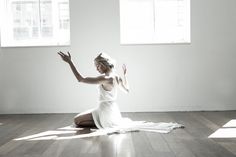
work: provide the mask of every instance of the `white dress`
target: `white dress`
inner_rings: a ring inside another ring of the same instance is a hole
[[[97,128],[109,128],[114,127],[119,125],[122,118],[120,111],[116,102],[117,93],[117,89],[116,86],[110,91],[105,90],[102,85],[99,85],[99,103],[98,108],[97,108],[94,110],[92,112],[93,119]]]
[[[116,102],[117,92],[117,85],[115,85],[113,89],[110,91],[105,90],[102,85],[99,85],[99,104],[97,108],[93,110],[92,109],[92,114],[94,122],[98,129],[107,129],[109,133],[110,132],[119,132],[140,131],[150,131],[154,132],[167,133],[176,128],[180,128],[185,127],[181,124],[171,122],[170,123],[162,122],[157,123],[141,121],[132,121],[131,119],[122,117],[118,106]]]

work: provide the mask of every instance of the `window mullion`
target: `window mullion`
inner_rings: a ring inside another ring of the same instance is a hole
[[[41,23],[42,21],[41,16],[42,18],[41,13],[41,0],[38,0],[38,6],[39,20],[38,18],[39,22],[39,40],[42,40],[42,24]]]
[[[154,30],[153,28],[155,34],[156,30],[156,5],[155,1],[157,0],[153,0],[153,22],[154,20],[153,24]]]

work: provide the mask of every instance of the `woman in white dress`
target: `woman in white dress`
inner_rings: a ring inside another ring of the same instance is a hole
[[[117,87],[120,86],[125,92],[129,92],[128,83],[126,77],[126,67],[127,66],[123,65],[123,74],[124,74],[123,78],[119,77],[118,75],[114,73],[114,60],[105,53],[101,53],[94,59],[94,63],[97,70],[101,75],[97,77],[83,77],[80,73],[75,67],[72,61],[70,53],[66,54],[61,52],[58,53],[64,61],[70,65],[72,71],[79,82],[91,84],[99,84],[99,104],[97,108],[92,110],[87,111],[79,114],[74,118],[74,122],[77,127],[90,127],[105,128],[109,128],[120,125],[123,118],[120,113],[119,109],[115,101],[117,93]]]
[[[126,77],[126,67],[127,66],[123,65],[123,79],[114,72],[114,60],[106,54],[100,53],[94,60],[95,66],[97,70],[101,75],[97,77],[83,77],[80,73],[75,67],[71,59],[70,53],[66,54],[60,51],[59,54],[64,61],[70,65],[72,71],[79,82],[91,84],[99,84],[99,103],[97,108],[78,114],[74,119],[74,122],[77,127],[95,127],[99,129],[104,129],[108,130],[112,132],[117,132],[140,131],[149,131],[163,133],[167,133],[176,128],[183,128],[183,125],[176,123],[170,122],[168,123],[164,122],[152,123],[154,122],[137,121],[133,121],[127,118],[123,118],[120,113],[118,106],[116,103],[117,87],[121,87],[122,91],[129,92],[129,88],[128,83]]]

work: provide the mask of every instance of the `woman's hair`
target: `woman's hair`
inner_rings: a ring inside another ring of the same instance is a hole
[[[111,57],[104,53],[100,53],[94,60],[99,63],[100,63],[106,67],[109,67],[111,69],[115,67],[115,59],[114,61]]]

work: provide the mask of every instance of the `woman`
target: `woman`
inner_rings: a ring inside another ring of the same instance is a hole
[[[129,88],[128,83],[126,77],[126,67],[127,66],[123,65],[123,75],[124,75],[123,79],[117,75],[114,71],[114,60],[110,57],[104,53],[100,53],[94,60],[95,66],[97,70],[101,75],[97,77],[83,77],[80,73],[75,67],[71,59],[70,53],[66,54],[61,52],[58,53],[64,61],[70,65],[72,71],[79,82],[91,84],[99,84],[99,104],[97,108],[79,114],[74,118],[74,122],[77,127],[96,127],[100,129],[108,128],[113,128],[112,132],[120,131],[118,132],[126,132],[135,130],[135,131],[139,130],[146,131],[151,131],[163,133],[167,133],[176,128],[182,128],[183,125],[176,123],[171,123],[173,122],[167,123],[163,122],[157,123],[141,121],[133,121],[127,118],[123,118],[120,113],[119,109],[115,101],[117,93],[117,87],[121,87],[125,92],[129,92]]]
[[[104,128],[108,128],[120,125],[122,118],[118,107],[115,101],[116,100],[117,86],[121,87],[125,92],[129,92],[129,88],[128,83],[126,77],[126,67],[127,66],[123,65],[123,70],[124,78],[119,77],[114,71],[114,67],[115,61],[105,53],[101,53],[94,59],[94,63],[97,70],[101,75],[97,77],[83,77],[80,73],[75,67],[71,59],[70,53],[66,54],[60,51],[59,54],[64,61],[70,65],[72,71],[79,82],[91,84],[98,84],[100,93],[99,104],[98,108],[81,113],[74,117],[74,122],[77,127],[91,127]]]

